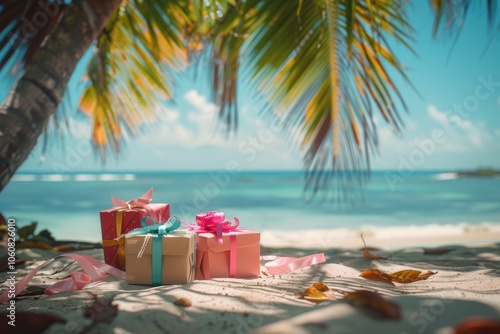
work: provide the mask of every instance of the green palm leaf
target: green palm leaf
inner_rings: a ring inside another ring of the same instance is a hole
[[[114,153],[119,152],[122,135],[122,125],[132,133],[142,124],[158,117],[157,113],[163,101],[171,98],[173,91],[171,79],[173,70],[183,69],[187,63],[187,44],[184,34],[185,27],[191,23],[187,9],[188,1],[137,1],[129,0],[124,2],[97,41],[87,72],[89,84],[82,96],[79,109],[91,116],[93,125],[93,143],[100,149],[102,158],[105,158],[106,148],[110,147]]]
[[[376,129],[373,120],[375,113],[382,115],[383,119],[397,131],[402,126],[397,110],[406,108],[391,76],[394,72],[405,77],[404,69],[390,49],[388,40],[394,40],[408,47],[413,33],[405,14],[405,1],[340,1],[322,0],[310,1],[290,0],[284,5],[281,1],[265,0],[249,0],[239,4],[239,16],[246,19],[242,22],[227,17],[221,25],[232,26],[239,36],[244,36],[244,43],[228,37],[217,49],[232,51],[219,63],[230,64],[235,55],[241,53],[241,63],[245,63],[250,75],[244,76],[267,100],[267,110],[283,120],[286,129],[290,135],[299,136],[307,173],[306,192],[313,193],[335,189],[350,197],[353,183],[362,183],[368,175],[362,172],[369,169],[369,156],[377,145]],[[344,182],[331,182],[334,176],[339,176]]]

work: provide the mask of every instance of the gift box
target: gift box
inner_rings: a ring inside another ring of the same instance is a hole
[[[196,274],[195,278],[200,280],[205,279],[229,277],[240,278],[258,277],[260,273],[260,233],[248,230],[242,230],[223,233],[222,243],[218,243],[216,235],[209,233],[202,233],[198,234],[197,248],[196,253]]]
[[[141,220],[146,216],[150,216],[159,222],[166,222],[170,217],[170,208],[169,204],[160,203],[150,204],[152,197],[152,188],[137,200],[131,200],[127,202],[112,196],[113,209],[104,210],[100,212],[101,229],[102,234],[104,258],[105,262],[121,270],[125,270],[124,239],[118,237],[134,229],[141,227]]]
[[[146,230],[142,229],[135,230],[130,232],[124,236],[125,242],[126,276],[127,282],[131,284],[154,285],[177,284],[183,284],[191,282],[194,278],[195,266],[195,252],[196,236],[193,232],[183,231],[173,231],[181,225],[178,219],[173,224],[170,220],[168,224],[147,226]],[[162,232],[162,225],[164,228]]]
[[[213,211],[203,214],[198,214],[196,217],[197,224],[187,225],[189,228],[197,233],[196,264],[196,270],[195,279],[205,279],[229,277],[236,278],[247,278],[260,276],[260,233],[239,228],[239,220],[233,216],[234,224],[226,220],[224,213]]]

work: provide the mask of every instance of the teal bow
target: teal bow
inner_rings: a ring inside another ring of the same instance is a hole
[[[152,234],[156,234],[160,236],[164,235],[179,228],[181,225],[180,219],[174,216],[170,218],[167,222],[163,223],[157,223],[153,216],[144,216],[141,221],[142,228],[138,228],[128,232],[129,235]],[[154,223],[151,226],[146,224],[149,219]]]
[[[157,224],[153,216],[145,216],[141,221],[142,228],[140,228],[130,231],[128,234],[132,235],[149,234],[153,237],[152,244],[152,285],[157,286],[162,284],[162,236],[179,228],[181,224],[180,218],[173,216],[166,222],[162,224]],[[149,219],[154,223],[150,225],[146,224]]]

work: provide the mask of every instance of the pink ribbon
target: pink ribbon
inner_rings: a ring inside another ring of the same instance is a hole
[[[268,271],[271,275],[276,275],[283,274],[313,265],[322,263],[326,261],[324,253],[315,254],[298,258],[289,257],[267,256],[261,256],[261,260],[273,260],[266,263],[265,266]]]
[[[45,294],[49,295],[65,291],[73,291],[80,290],[90,283],[95,282],[99,282],[107,278],[108,274],[125,280],[125,272],[115,268],[88,255],[70,254],[64,254],[48,260],[43,263],[22,279],[15,285],[14,291],[8,290],[0,295],[0,303],[6,302],[13,298],[25,289],[27,285],[40,269],[52,260],[63,256],[68,257],[76,261],[82,268],[84,272],[73,272],[70,277],[55,283],[50,287],[45,290]]]
[[[197,225],[193,224],[182,223],[186,226],[191,230],[193,230],[197,233],[211,233],[215,234],[218,244],[223,244],[223,233],[225,233],[238,230],[239,222],[238,218],[232,217],[234,220],[234,225],[229,221],[225,219],[225,214],[222,212],[212,211],[202,214],[197,214],[196,219]]]
[[[126,208],[130,209],[135,208],[148,208],[148,206],[152,199],[152,194],[153,188],[150,188],[149,190],[138,199],[136,200],[132,199],[127,202],[118,198],[113,196],[111,197],[112,201],[112,204],[113,208]]]

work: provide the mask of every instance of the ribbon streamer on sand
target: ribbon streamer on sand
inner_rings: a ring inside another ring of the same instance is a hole
[[[298,258],[289,257],[269,256],[261,256],[261,260],[272,260],[266,263],[265,266],[270,275],[276,275],[283,274],[317,264],[325,262],[326,260],[324,253],[315,254]]]
[[[12,299],[25,289],[28,284],[40,269],[53,260],[60,257],[68,257],[76,261],[82,268],[84,272],[73,272],[69,278],[57,282],[45,290],[45,294],[49,295],[64,291],[72,291],[81,290],[90,283],[99,282],[107,278],[108,274],[125,280],[125,272],[115,268],[88,255],[74,254],[70,253],[68,254],[64,254],[48,260],[43,263],[22,279],[15,285],[15,289],[9,289],[0,295],[0,303],[6,302]]]

